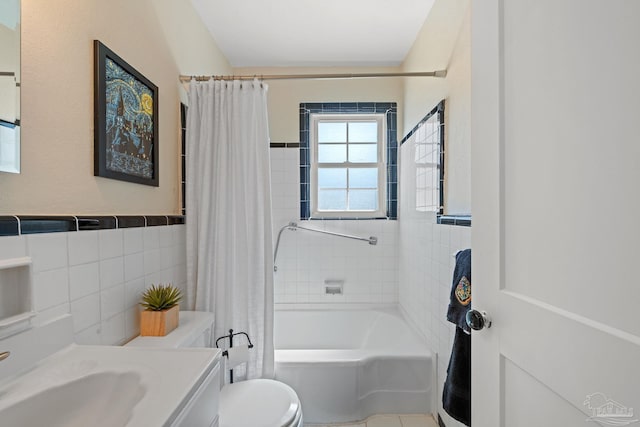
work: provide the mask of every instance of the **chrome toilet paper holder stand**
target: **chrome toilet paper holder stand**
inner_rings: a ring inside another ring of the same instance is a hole
[[[253,348],[253,345],[247,333],[245,332],[235,332],[235,334],[233,329],[229,329],[229,334],[220,337],[215,340],[216,348],[220,348],[218,344],[221,340],[225,339],[229,339],[229,349],[233,347],[233,337],[239,335],[244,335],[248,342],[248,348]],[[233,376],[233,369],[230,369],[230,383],[234,383]],[[221,355],[228,357],[228,350],[224,350]]]

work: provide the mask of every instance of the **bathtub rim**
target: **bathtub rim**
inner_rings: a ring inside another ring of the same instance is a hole
[[[435,363],[434,353],[428,349],[426,354],[406,353],[400,353],[392,355],[371,350],[294,350],[288,349],[276,350],[275,365],[281,364],[293,367],[302,367],[310,365],[317,365],[325,363],[337,366],[360,366],[372,361],[381,360],[388,360],[400,357],[405,360],[418,361],[429,360],[431,364]],[[298,357],[292,360],[286,356],[296,355]],[[330,356],[319,359],[318,356]],[[284,356],[284,358],[277,358],[278,355]]]
[[[311,304],[299,303],[279,303],[274,305],[274,311],[355,311],[363,311],[374,310],[381,311],[388,314],[399,316],[409,326],[409,330],[414,334],[433,356],[436,363],[438,355],[432,349],[431,344],[427,338],[420,330],[417,324],[411,318],[408,313],[400,303],[315,303]]]

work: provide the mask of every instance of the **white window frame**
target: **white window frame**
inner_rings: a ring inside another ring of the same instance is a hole
[[[337,114],[316,113],[310,115],[310,136],[311,168],[310,172],[311,200],[311,218],[376,218],[387,217],[386,211],[387,199],[386,134],[387,134],[385,113],[369,114],[355,114],[351,113]],[[376,121],[378,125],[378,140],[377,145],[378,163],[322,163],[322,168],[369,168],[376,167],[378,171],[378,209],[374,211],[332,210],[318,210],[318,122],[357,122],[360,121]]]

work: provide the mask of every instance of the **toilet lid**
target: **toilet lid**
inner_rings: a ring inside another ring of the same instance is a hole
[[[286,384],[273,380],[257,379],[230,384],[222,388],[220,395],[220,427],[264,427],[287,426],[294,421],[300,408],[299,400],[294,390]]]

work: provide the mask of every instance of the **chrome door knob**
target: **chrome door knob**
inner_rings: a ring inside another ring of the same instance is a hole
[[[492,323],[490,318],[486,311],[480,311],[473,309],[468,311],[466,315],[466,322],[469,327],[474,330],[481,330],[485,328],[490,328]]]

